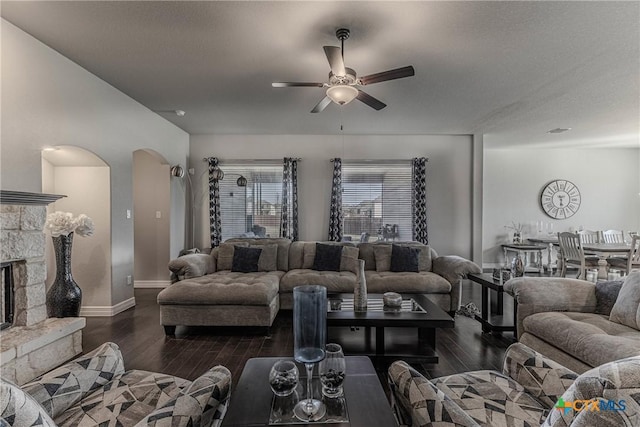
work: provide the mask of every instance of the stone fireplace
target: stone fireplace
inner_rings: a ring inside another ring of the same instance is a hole
[[[45,246],[45,236],[43,229],[46,217],[46,206],[63,196],[34,193],[28,193],[9,191],[0,191],[0,261],[3,266],[8,266],[11,272],[13,285],[13,295],[9,292],[3,294],[3,298],[12,298],[13,320],[7,328],[0,331],[0,361],[2,377],[21,385],[61,364],[82,352],[82,329],[85,325],[85,318],[47,318],[45,281],[46,277],[46,268],[44,256]]]

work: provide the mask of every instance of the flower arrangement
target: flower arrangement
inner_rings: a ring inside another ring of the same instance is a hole
[[[521,223],[517,223],[512,221],[510,225],[505,225],[505,228],[513,230],[513,242],[514,244],[518,244],[522,243],[522,233],[524,225]]]
[[[512,221],[511,224],[512,225],[505,225],[504,227],[508,229],[510,229],[517,233],[519,233],[521,234],[523,230],[524,224],[520,223],[517,223]]]
[[[48,215],[45,224],[45,228],[51,232],[52,237],[57,237],[62,235],[66,236],[73,232],[74,232],[83,237],[90,236],[93,234],[95,227],[91,218],[84,214],[81,214],[74,218],[72,213],[57,211]]]

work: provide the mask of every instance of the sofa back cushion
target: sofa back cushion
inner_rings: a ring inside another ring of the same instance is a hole
[[[281,238],[233,238],[225,241],[224,244],[238,245],[263,248],[263,253],[260,261],[260,271],[289,271],[289,251],[291,243],[291,239]],[[217,270],[231,270],[231,264],[223,263],[223,267],[229,267],[223,269],[220,265],[220,252],[218,255]],[[274,269],[271,260],[273,256],[272,245],[276,245],[276,264]],[[263,256],[269,259],[262,259]],[[231,253],[231,262],[233,256]],[[225,259],[227,261],[228,255]],[[268,246],[268,248],[263,247]]]
[[[359,257],[365,261],[365,270],[374,270],[378,272],[391,271],[392,246],[396,245],[404,247],[418,248],[420,250],[418,262],[418,271],[432,271],[432,259],[435,253],[429,246],[418,242],[397,242],[392,244],[391,242],[375,242],[371,243],[358,243],[359,253]]]
[[[640,329],[640,271],[634,271],[628,275],[624,281],[610,315],[610,320],[636,329]]]
[[[340,271],[350,271],[357,275],[358,267],[358,258],[359,250],[353,243],[347,242],[310,242],[298,241],[292,243],[289,252],[289,269],[313,269],[316,251],[316,243],[331,245],[338,245],[343,246],[340,263]]]

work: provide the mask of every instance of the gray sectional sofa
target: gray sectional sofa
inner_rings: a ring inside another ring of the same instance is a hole
[[[544,278],[526,277],[512,279],[505,283],[505,291],[512,295],[517,303],[517,316],[516,323],[518,340],[522,343],[576,372],[581,373],[605,363],[627,357],[640,355],[640,271],[636,271],[627,276],[622,284],[611,282],[600,282],[596,284],[578,279],[549,277]]]
[[[471,272],[480,272],[480,268],[472,262],[457,256],[439,256],[431,247],[415,242],[397,242],[393,244],[415,247],[419,250],[419,267],[417,272],[390,272],[392,243],[313,242],[292,241],[282,238],[242,239],[229,240],[207,254],[189,254],[170,261],[169,267],[177,281],[159,293],[160,321],[168,335],[173,334],[177,325],[200,326],[255,326],[270,327],[279,309],[292,309],[292,288],[302,285],[316,284],[326,286],[330,293],[351,293],[355,285],[359,259],[364,259],[368,293],[383,293],[388,291],[425,294],[445,311],[454,312],[459,306],[461,278]],[[339,271],[319,271],[313,269],[317,243],[342,246]],[[245,273],[232,271],[234,252],[236,246],[261,248],[258,271]]]

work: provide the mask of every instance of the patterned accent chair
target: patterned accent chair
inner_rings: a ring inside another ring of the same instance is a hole
[[[92,352],[56,369],[21,387],[4,380],[0,381],[0,426],[134,426],[138,427],[151,426],[219,426],[226,412],[231,390],[231,375],[228,369],[222,366],[212,368],[192,382],[173,376],[139,370],[125,371],[121,352],[116,344],[108,342]]]
[[[605,364],[579,375],[520,343],[515,343],[507,349],[502,372],[492,371],[475,371],[429,380],[402,361],[396,361],[389,368],[389,381],[394,409],[401,425],[417,427],[430,426],[444,427],[497,426],[565,426],[582,427],[605,426],[640,426],[640,355]]]

